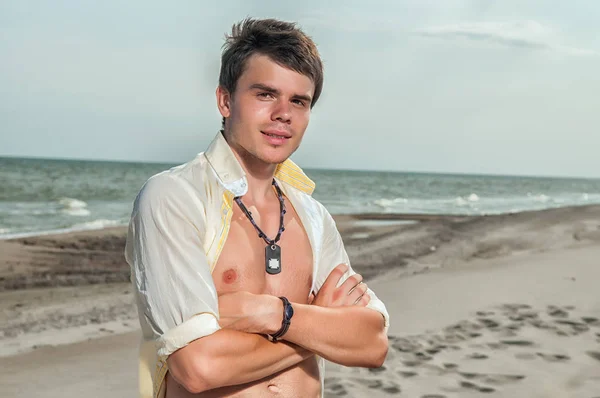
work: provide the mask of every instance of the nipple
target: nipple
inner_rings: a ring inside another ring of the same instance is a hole
[[[235,282],[237,278],[237,274],[235,270],[234,269],[230,269],[226,271],[225,271],[222,276],[223,282],[227,284],[231,284]]]

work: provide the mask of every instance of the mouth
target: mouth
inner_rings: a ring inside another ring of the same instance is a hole
[[[269,137],[275,138],[278,139],[287,139],[291,138],[291,134],[285,131],[269,130],[265,131],[261,131],[261,133]]]

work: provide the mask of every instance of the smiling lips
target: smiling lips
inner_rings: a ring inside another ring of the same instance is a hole
[[[291,138],[291,134],[284,130],[266,130],[261,132],[263,133],[263,134],[274,137],[285,138]]]
[[[287,139],[291,138],[291,133],[290,135],[287,131],[275,130],[268,130],[264,131],[261,131],[262,133],[270,144],[275,145],[282,145]]]

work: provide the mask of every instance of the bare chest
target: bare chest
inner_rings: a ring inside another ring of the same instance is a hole
[[[281,248],[281,269],[280,273],[273,275],[266,273],[265,249],[267,245],[235,202],[228,236],[212,274],[218,295],[238,291],[246,291],[257,294],[269,294],[279,296],[285,296],[293,302],[306,303],[312,286],[313,258],[311,246],[302,224],[297,214],[291,205],[287,206],[284,223],[285,229],[278,244]],[[260,215],[256,209],[250,209],[257,224],[271,240],[275,237],[279,228],[279,209],[275,208],[273,212],[264,212]]]

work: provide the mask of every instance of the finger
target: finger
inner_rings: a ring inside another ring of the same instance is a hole
[[[337,266],[331,271],[326,280],[321,288],[326,290],[331,289],[335,289],[340,280],[348,269],[347,265],[342,263]]]
[[[367,286],[365,283],[361,283],[357,285],[347,297],[347,301],[346,302],[352,305],[357,300],[361,298],[367,291]]]
[[[308,298],[308,300],[307,304],[312,304],[312,302],[313,302],[315,298],[315,294],[311,292]]]
[[[359,304],[359,303],[363,297],[362,295],[360,296],[356,299],[354,301],[352,304],[353,305],[355,305]]]
[[[367,306],[370,301],[371,298],[369,294],[367,293],[365,293],[360,299],[357,303],[356,305],[362,306],[363,307]]]
[[[351,276],[340,286],[340,289],[346,292],[346,294],[351,294],[352,291],[362,282],[363,278],[360,274],[355,274]]]

